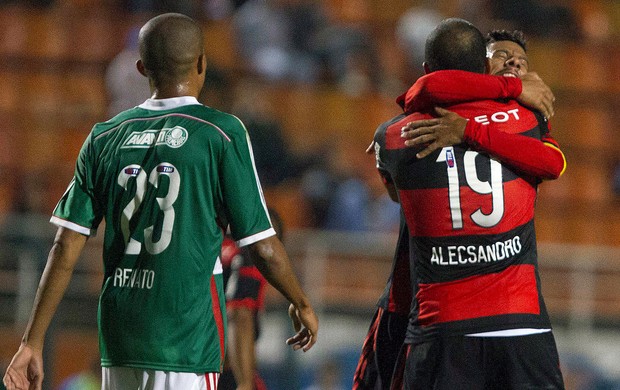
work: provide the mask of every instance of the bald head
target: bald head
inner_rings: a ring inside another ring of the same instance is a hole
[[[139,36],[139,48],[141,60],[146,74],[157,85],[164,83],[172,83],[184,81],[195,67],[204,52],[203,37],[200,26],[192,19],[184,15],[175,13],[167,13],[155,17],[150,20],[141,28]]]
[[[486,55],[486,45],[485,40],[481,32],[472,24],[466,20],[455,18],[450,18],[443,21],[431,32],[426,41],[425,54],[426,63],[430,71],[445,70],[462,70],[480,73],[485,73]]]

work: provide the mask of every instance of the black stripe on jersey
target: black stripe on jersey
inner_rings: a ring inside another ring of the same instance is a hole
[[[415,262],[415,267],[419,283],[432,283],[453,281],[473,276],[500,272],[512,265],[530,264],[537,265],[534,222],[531,221],[502,234],[490,235],[457,236],[439,237],[410,237],[411,260]]]
[[[512,314],[478,318],[456,321],[423,327],[417,324],[417,318],[410,318],[410,325],[408,328],[405,342],[415,344],[418,342],[426,341],[430,338],[442,335],[457,334],[459,335],[501,330],[526,328],[541,329],[550,329],[551,325],[545,309],[541,305],[541,315],[527,314]],[[502,326],[498,328],[498,323]]]

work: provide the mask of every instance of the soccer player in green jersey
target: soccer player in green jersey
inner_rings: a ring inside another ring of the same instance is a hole
[[[104,390],[216,389],[223,362],[226,323],[221,262],[219,258],[224,229],[228,226],[238,246],[249,248],[257,267],[267,280],[290,301],[289,313],[297,333],[286,341],[295,349],[309,350],[317,340],[318,319],[292,270],[289,259],[271,224],[254,164],[248,133],[239,118],[199,104],[197,97],[204,81],[206,65],[201,28],[191,18],[178,14],[162,14],[148,21],[140,31],[138,70],[149,79],[152,97],[139,106],[123,112],[106,122],[95,125],[80,151],[73,180],[55,209],[51,221],[59,226],[36,296],[32,313],[20,346],[3,378],[7,389],[41,389],[43,375],[42,350],[45,333],[70,280],[75,265],[88,238],[105,218],[103,258],[104,276],[98,311],[99,335]]]

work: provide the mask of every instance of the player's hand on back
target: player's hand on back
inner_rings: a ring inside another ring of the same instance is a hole
[[[539,111],[547,118],[553,117],[554,113],[553,105],[555,98],[551,90],[535,72],[529,72],[521,77],[522,85],[522,92],[516,100],[524,105]]]
[[[405,145],[412,147],[419,147],[423,148],[415,155],[419,158],[423,158],[430,154],[434,151],[441,148],[458,144],[463,142],[464,133],[467,123],[467,119],[451,111],[436,106],[435,111],[439,116],[435,118],[429,119],[418,120],[407,123],[401,130],[401,135],[405,140]]]
[[[311,306],[307,306],[301,309],[291,304],[288,309],[289,317],[291,318],[293,327],[297,333],[286,341],[287,344],[292,346],[294,351],[295,350],[303,349],[304,352],[308,351],[317,341],[318,325],[318,318]]]

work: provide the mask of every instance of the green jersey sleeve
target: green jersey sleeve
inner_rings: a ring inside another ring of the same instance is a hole
[[[77,161],[74,176],[64,194],[55,208],[50,222],[60,226],[65,227],[86,235],[94,235],[96,229],[103,217],[102,213],[95,196],[93,181],[91,173],[93,168],[92,151],[92,133],[84,143],[80,151]]]
[[[221,181],[222,195],[225,200],[226,216],[231,228],[231,234],[239,246],[245,246],[275,234],[270,222],[266,205],[254,162],[250,139],[246,129],[240,119],[236,118],[240,130],[231,134],[231,141],[223,156],[221,163]]]

